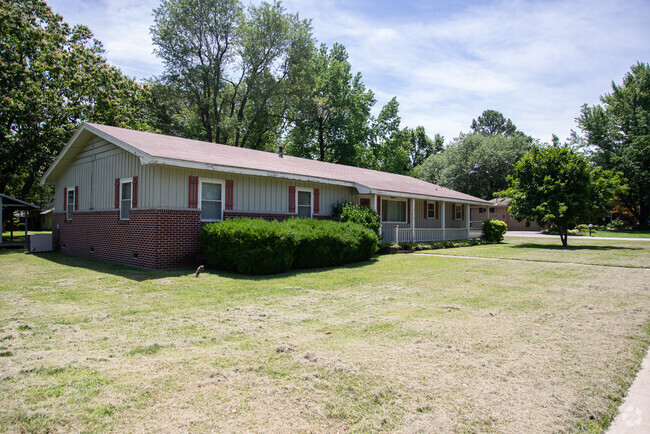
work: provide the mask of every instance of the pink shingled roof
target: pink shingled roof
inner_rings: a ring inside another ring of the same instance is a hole
[[[155,158],[169,159],[181,162],[192,162],[264,171],[277,173],[280,177],[284,174],[319,178],[326,184],[328,179],[358,184],[374,190],[401,193],[408,193],[427,196],[487,203],[481,199],[411,177],[372,170],[312,160],[285,155],[282,159],[275,153],[236,147],[176,137],[96,124],[88,123],[88,125],[132,147]]]

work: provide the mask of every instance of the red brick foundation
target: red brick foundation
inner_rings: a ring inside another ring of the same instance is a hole
[[[197,265],[200,251],[197,238],[201,227],[200,210],[143,210],[131,209],[130,220],[124,221],[119,219],[119,211],[102,211],[74,212],[71,221],[65,221],[65,213],[53,213],[53,245],[63,253],[92,258],[144,268],[162,269]],[[295,216],[294,214],[261,214],[224,211],[224,219],[242,217],[261,218],[280,221]],[[313,216],[317,219],[328,219],[330,216]]]
[[[64,221],[65,213],[53,213],[53,229],[54,245],[64,253],[98,259],[140,267],[160,269],[191,265],[195,265],[199,252],[197,237],[201,226],[200,211],[166,210],[135,210],[131,211],[129,221],[119,220],[118,210],[108,211],[74,212],[71,221]]]

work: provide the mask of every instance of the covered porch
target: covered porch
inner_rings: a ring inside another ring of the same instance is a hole
[[[26,246],[27,242],[27,236],[29,228],[29,211],[33,209],[39,209],[39,207],[33,204],[0,193],[0,247],[19,247]],[[17,210],[22,211],[22,215],[24,218],[24,239],[20,240],[14,240],[14,231],[13,222],[14,212]],[[8,226],[10,233],[7,239],[3,238],[3,233]],[[12,221],[6,221],[3,217],[10,219]]]
[[[358,205],[375,210],[380,216],[381,221],[380,234],[383,242],[399,243],[404,242],[425,242],[449,240],[462,240],[470,238],[470,205],[480,204],[476,202],[468,202],[460,199],[411,197],[403,196],[375,194],[357,195],[354,199]]]

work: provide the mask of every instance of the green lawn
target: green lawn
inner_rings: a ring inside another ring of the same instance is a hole
[[[650,230],[644,230],[622,231],[612,231],[602,230],[596,231],[592,231],[591,236],[597,237],[620,238],[650,238]],[[589,232],[587,231],[583,233],[580,233],[579,236],[584,236],[589,237]]]
[[[558,237],[546,238],[506,237],[503,243],[495,245],[485,245],[468,248],[426,250],[421,253],[431,253],[443,255],[484,257],[488,258],[513,259],[559,263],[571,263],[615,266],[635,268],[650,268],[650,243],[643,241],[603,240],[593,240],[581,238],[569,238],[567,248],[563,247]]]
[[[14,231],[13,241],[15,242],[24,241],[25,239],[25,232],[23,231]],[[10,241],[11,236],[11,232],[7,231],[2,233],[2,239],[5,241]],[[48,233],[53,233],[50,231],[28,231],[28,235]]]
[[[549,262],[486,261],[469,258],[410,255],[390,255],[347,267],[288,273],[269,277],[250,277],[206,271],[196,280],[190,270],[146,271],[53,253],[33,255],[14,250],[0,250],[0,401],[0,428],[9,431],[398,431],[527,432],[600,431],[614,415],[621,397],[630,383],[650,340],[650,271],[640,268],[574,266]],[[608,263],[648,266],[650,243],[619,243],[581,239],[582,247],[572,250],[571,262],[600,263],[599,254],[606,253]],[[450,249],[436,252],[494,257],[511,255],[514,250],[536,261],[558,260],[560,252],[527,239],[502,245]]]

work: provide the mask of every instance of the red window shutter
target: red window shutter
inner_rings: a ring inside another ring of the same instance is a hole
[[[427,201],[424,201],[424,217],[425,219],[428,218],[428,206]]]
[[[440,203],[438,200],[435,204],[435,218],[438,219],[439,219],[439,211]]]
[[[233,208],[233,180],[226,180],[226,198],[225,209],[228,210],[232,210]]]
[[[64,195],[63,210],[66,211],[67,209],[67,188],[64,188]]]
[[[410,224],[411,212],[411,208],[410,203],[411,205],[411,199],[407,199],[407,224]]]
[[[295,186],[289,186],[289,211],[290,213],[294,213],[296,209],[295,202]]]
[[[314,190],[314,211],[313,209],[314,214],[318,214],[320,212],[320,208],[319,204],[320,200],[319,195],[319,190],[320,189],[316,188]]]
[[[188,208],[198,208],[198,176],[189,176],[189,197]]]
[[[377,199],[377,203],[376,210],[378,215],[381,216],[381,198],[378,194]]]
[[[137,208],[138,204],[138,177],[134,176],[132,180],[132,206],[133,208]]]
[[[119,208],[120,202],[119,204],[120,196],[120,180],[121,179],[117,178],[115,180],[115,201],[114,203],[115,209],[119,209]]]
[[[74,199],[74,209],[75,211],[78,210],[78,193],[79,189],[78,186],[75,186],[75,191],[74,189],[75,194]]]

